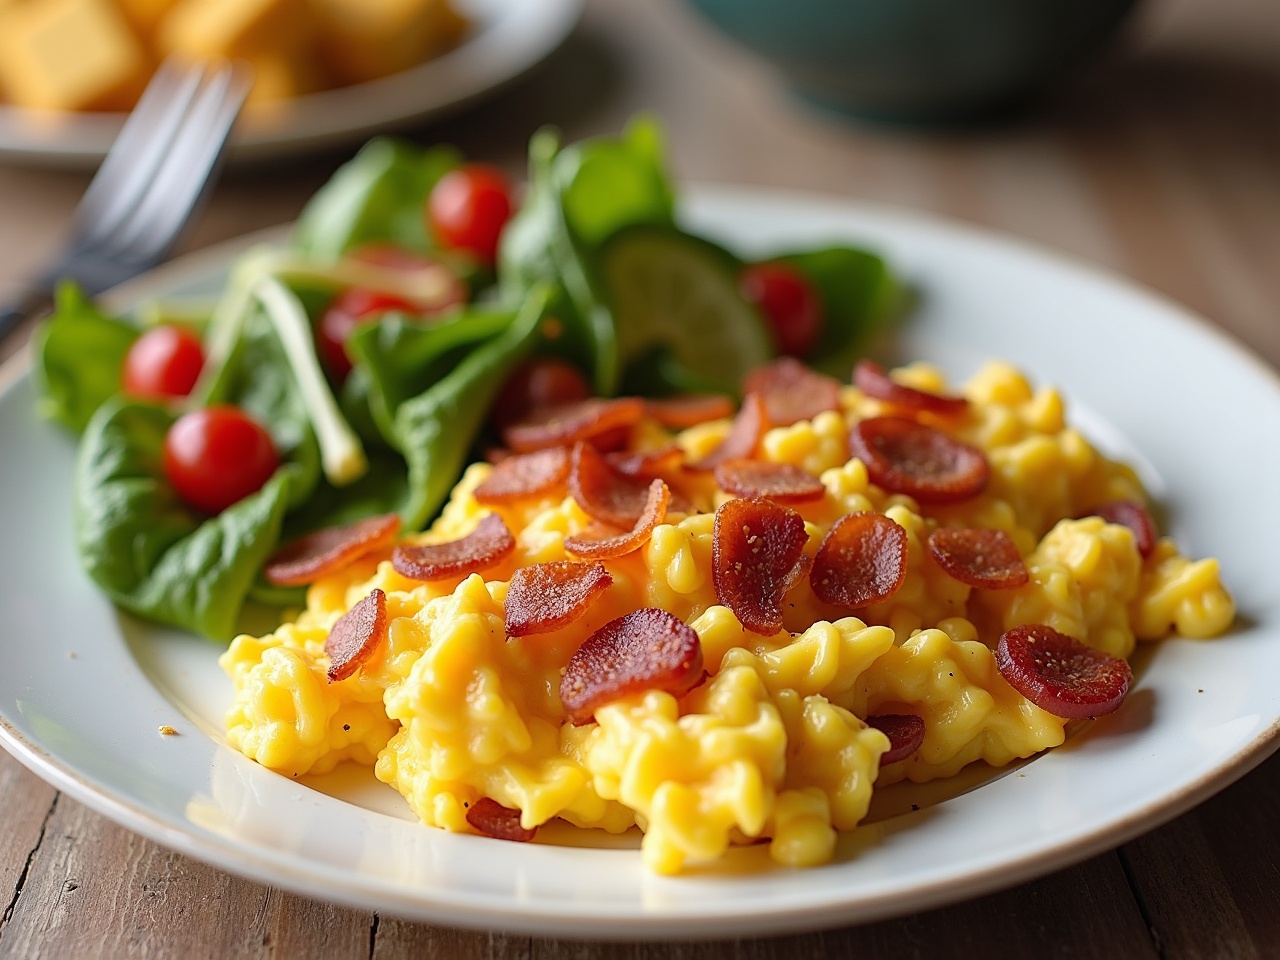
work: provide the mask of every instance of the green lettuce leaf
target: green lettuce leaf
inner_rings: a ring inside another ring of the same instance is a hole
[[[425,149],[403,140],[381,137],[371,140],[314,195],[300,215],[292,238],[295,249],[322,260],[332,260],[349,250],[370,242],[388,241],[413,250],[426,251],[435,246],[425,227],[424,204],[435,182],[461,162],[461,156],[453,147],[441,146]]]
[[[58,288],[54,313],[38,329],[34,339],[35,377],[40,396],[39,409],[41,414],[57,421],[76,433],[82,432],[97,409],[120,390],[122,368],[125,356],[140,332],[133,325],[110,317],[98,310],[76,285],[68,282]]]
[[[116,604],[146,618],[223,640],[231,638],[247,593],[260,567],[276,548],[296,468],[283,466],[263,488],[214,517],[207,518],[185,506],[166,478],[163,463],[164,437],[174,418],[166,409],[146,404],[113,400],[102,406],[88,424],[79,452],[74,486],[76,542],[85,571]]]

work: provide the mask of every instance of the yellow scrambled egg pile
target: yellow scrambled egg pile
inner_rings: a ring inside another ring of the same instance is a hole
[[[974,760],[1000,766],[1062,743],[1066,722],[1033,705],[1001,678],[992,649],[1001,632],[1020,623],[1041,623],[1118,656],[1172,631],[1197,639],[1221,633],[1231,624],[1235,610],[1213,559],[1191,561],[1165,538],[1144,562],[1128,529],[1096,518],[1069,519],[1106,500],[1146,498],[1134,471],[1104,457],[1065,422],[1062,397],[1050,388],[1035,389],[1007,364],[989,364],[962,388],[970,409],[949,431],[986,452],[992,475],[984,493],[966,502],[927,508],[873,486],[846,444],[850,424],[888,409],[851,386],[844,389],[841,409],[766,434],[761,457],[804,467],[822,478],[824,499],[795,506],[806,522],[810,555],[834,521],[853,511],[879,510],[906,529],[909,547],[906,582],[891,598],[852,615],[818,601],[805,577],[786,598],[785,629],[770,637],[748,632],[716,598],[711,577],[713,513],[672,514],[639,551],[605,563],[613,583],[581,620],[550,633],[515,640],[505,636],[503,602],[513,570],[529,563],[567,559],[562,540],[591,522],[570,497],[524,502],[497,510],[518,540],[516,554],[482,575],[425,584],[399,576],[383,552],[313,584],[302,615],[265,637],[239,636],[220,660],[237,689],[227,720],[229,740],[249,757],[290,777],[327,771],[343,760],[369,765],[430,825],[467,832],[466,808],[483,796],[520,811],[526,829],[558,817],[579,826],[617,832],[640,827],[644,863],[662,874],[717,857],[731,844],[767,838],[773,859],[795,867],[831,859],[838,831],[852,830],[867,811],[873,787],[905,779],[919,782],[950,776]],[[701,641],[708,680],[682,697],[651,690],[602,706],[585,726],[568,723],[558,695],[560,674],[577,646],[606,622],[646,605],[663,608],[689,623]],[[948,576],[927,554],[927,534],[940,524],[995,528],[1011,534],[1026,562],[1030,582],[1014,589],[980,591]],[[349,679],[328,683],[325,641],[333,622],[376,587],[386,592],[389,643]],[[417,542],[452,541],[470,532],[486,512],[470,494],[491,468],[481,463],[468,469],[438,521]],[[924,742],[910,758],[880,767],[889,739],[860,718],[887,713],[913,713],[925,719]],[[708,453],[729,430],[724,420],[687,430],[675,439],[692,458]],[[937,393],[947,389],[938,370],[916,364],[894,373],[901,382]],[[686,494],[707,512],[728,498],[709,475],[698,475]],[[638,446],[656,447],[670,441],[655,425],[639,430]]]

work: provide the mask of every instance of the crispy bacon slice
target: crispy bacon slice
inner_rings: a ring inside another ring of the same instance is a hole
[[[388,621],[385,593],[375,588],[370,594],[357,603],[334,624],[325,642],[325,651],[331,660],[326,676],[330,682],[340,681],[353,675],[387,641]]]
[[[802,517],[792,510],[764,498],[747,498],[727,501],[716,512],[713,530],[713,583],[718,602],[729,608],[746,629],[764,635],[772,635],[782,628],[781,604],[785,595],[808,569],[809,561],[803,551],[808,538]]]
[[[519,568],[512,577],[504,603],[505,629],[508,636],[517,637],[553,631],[579,619],[612,582],[612,578],[602,564],[567,561],[552,561]]]
[[[602,454],[589,444],[580,441],[574,446],[568,483],[570,494],[581,509],[593,518],[623,530],[632,528],[643,514],[648,498],[649,485],[612,468]]]
[[[1110,523],[1125,526],[1133,533],[1135,545],[1140,555],[1145,559],[1154,551],[1158,538],[1158,531],[1154,521],[1143,505],[1131,500],[1118,499],[1095,506],[1086,515],[1098,516]]]
[[[648,541],[654,529],[664,520],[671,498],[670,491],[662,479],[654,479],[649,486],[645,504],[641,514],[630,531],[621,533],[611,528],[594,525],[581,533],[566,537],[564,543],[565,550],[577,556],[600,560],[623,556],[637,550]]]
[[[557,446],[569,447],[580,441],[598,437],[618,428],[628,428],[638,422],[644,414],[644,400],[633,397],[610,399],[594,398],[535,411],[526,419],[507,427],[503,432],[505,443],[517,452],[527,452]]]
[[[321,577],[341,570],[363,555],[391,543],[401,526],[399,515],[385,514],[362,519],[345,525],[319,530],[292,541],[278,549],[267,562],[263,572],[268,581],[279,586],[292,586],[310,583]]]
[[[905,530],[890,518],[876,512],[869,511],[848,514],[831,527],[816,553],[810,579],[815,595],[824,602],[856,609],[886,600],[900,589],[906,577],[908,544]]]
[[[918,750],[923,742],[926,728],[923,718],[912,714],[887,714],[866,717],[866,723],[886,734],[890,742],[890,749],[880,757],[880,766],[888,765],[908,758]]]
[[[1055,716],[1067,719],[1081,719],[1101,716],[1118,710],[1126,695],[1132,680],[1132,670],[1126,661],[1086,645],[1044,624],[1025,624],[1010,629],[1002,635],[997,645],[996,660],[999,672],[1012,687],[1038,707]]]
[[[392,553],[392,565],[397,572],[408,578],[426,581],[467,575],[493,567],[515,551],[516,542],[502,518],[496,514],[487,514],[479,523],[474,531],[458,540],[428,545],[399,545]]]
[[[858,423],[850,432],[850,444],[853,455],[864,463],[871,480],[887,491],[910,495],[921,503],[952,503],[975,496],[985,488],[989,475],[989,464],[982,451],[958,440],[941,431],[910,419],[886,416],[867,419]]]
[[[716,448],[699,460],[688,465],[691,470],[710,471],[726,460],[752,457],[770,426],[764,397],[756,393],[748,393],[744,398],[742,406],[735,418],[728,434]]]
[[[689,394],[646,400],[646,410],[648,415],[670,430],[681,430],[707,422],[731,417],[734,412],[734,403],[729,397],[721,394]]]
[[[1028,582],[1029,574],[1014,541],[1005,531],[993,529],[974,529],[940,528],[932,532],[928,540],[928,548],[932,557],[949,576],[973,587],[992,590],[1016,588]]]
[[[572,656],[562,676],[559,691],[562,703],[571,721],[576,724],[591,722],[597,707],[639,691],[655,689],[679,695],[694,687],[703,677],[701,645],[696,631],[668,612],[657,608],[643,608],[611,621],[592,634]]]
[[[841,384],[836,379],[816,372],[798,360],[790,357],[782,357],[748,373],[743,384],[744,393],[758,393],[764,398],[769,426],[786,426],[802,420],[809,420],[823,412],[839,409]]]
[[[528,453],[508,456],[496,463],[492,471],[475,489],[474,496],[477,502],[488,504],[507,503],[527,498],[544,496],[564,486],[568,476],[570,467],[569,451],[562,447],[554,447]]]
[[[611,452],[604,456],[610,466],[621,473],[639,479],[650,480],[674,473],[684,465],[684,452],[677,446],[671,445],[655,450],[634,453],[622,452]]]
[[[819,500],[825,495],[825,488],[819,479],[807,471],[794,465],[747,459],[733,459],[720,464],[714,469],[717,484],[726,491],[740,497],[763,497],[779,503],[796,503]]]
[[[927,412],[947,416],[954,416],[965,412],[968,407],[967,399],[960,396],[937,394],[910,387],[893,381],[883,367],[870,359],[861,359],[854,367],[854,384],[867,396],[884,401],[905,410]]]
[[[521,810],[506,807],[487,797],[482,797],[467,808],[466,817],[468,823],[479,833],[490,838],[518,842],[527,842],[533,839],[538,828],[526,829],[521,826]]]

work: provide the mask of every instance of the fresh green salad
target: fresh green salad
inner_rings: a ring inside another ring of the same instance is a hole
[[[71,285],[62,288],[55,313],[38,334],[35,353],[42,412],[81,437],[73,492],[77,546],[85,571],[116,604],[140,616],[219,639],[231,637],[247,599],[280,606],[300,604],[302,588],[272,586],[260,572],[281,544],[304,534],[375,514],[397,513],[405,529],[418,531],[436,514],[467,462],[499,440],[495,426],[539,406],[594,395],[735,392],[744,372],[784,352],[846,378],[859,345],[896,312],[900,289],[879,256],[849,247],[780,251],[753,263],[682,226],[657,124],[638,118],[620,136],[563,144],[554,131],[540,131],[530,142],[529,183],[519,196],[499,172],[443,146],[426,149],[384,137],[370,142],[308,202],[285,245],[250,249],[231,265],[223,294],[205,309],[161,303],[130,317],[109,317]]]

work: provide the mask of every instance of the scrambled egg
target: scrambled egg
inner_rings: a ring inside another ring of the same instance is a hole
[[[842,409],[766,433],[761,457],[802,467],[821,477],[825,496],[795,508],[805,519],[811,555],[832,523],[851,511],[879,510],[906,529],[908,545],[907,579],[897,594],[854,615],[818,600],[805,577],[787,596],[783,629],[771,637],[750,633],[716,600],[712,572],[713,508],[729,496],[700,474],[684,493],[705,511],[671,516],[637,552],[605,562],[613,582],[580,620],[552,632],[514,640],[505,635],[503,602],[513,570],[528,563],[567,559],[563,539],[591,523],[571,498],[547,498],[497,508],[519,543],[515,555],[481,575],[427,583],[403,578],[383,553],[313,583],[302,615],[264,637],[239,636],[220,660],[237,688],[227,721],[229,740],[249,757],[288,776],[325,772],[344,760],[372,766],[378,778],[398,789],[425,824],[467,832],[466,808],[484,796],[519,811],[525,829],[558,817],[584,828],[644,830],[643,862],[662,874],[717,857],[733,844],[767,840],[773,859],[793,867],[830,860],[838,831],[852,830],[866,813],[874,786],[950,776],[974,760],[1000,766],[1062,743],[1066,722],[1033,705],[1001,678],[992,649],[1001,632],[1019,623],[1042,623],[1118,657],[1171,631],[1201,639],[1226,630],[1235,612],[1214,560],[1190,561],[1166,538],[1144,562],[1128,529],[1096,518],[1072,519],[1100,501],[1146,498],[1134,471],[1101,455],[1065,421],[1062,399],[1053,389],[1035,389],[1011,367],[991,363],[962,388],[970,410],[949,430],[986,453],[992,476],[983,494],[960,503],[927,508],[874,486],[846,443],[850,424],[888,409],[851,386],[843,390]],[[708,680],[681,697],[651,689],[597,708],[594,723],[569,724],[558,694],[561,672],[578,645],[610,620],[645,606],[661,607],[688,623],[700,638]],[[930,559],[924,542],[939,524],[997,528],[1011,535],[1026,563],[1030,581],[1015,589],[981,591],[952,578]],[[387,594],[389,642],[349,679],[329,683],[324,643],[333,622],[376,587]],[[438,521],[418,542],[443,542],[464,536],[487,511],[471,495],[491,467],[470,466]],[[862,719],[882,713],[911,713],[925,719],[924,743],[910,757],[882,766],[889,739]],[[675,439],[692,458],[708,453],[729,430],[724,420],[686,430]],[[896,379],[921,389],[945,392],[940,372],[917,364],[895,372]],[[659,445],[670,440],[651,424],[638,432],[640,444]]]

